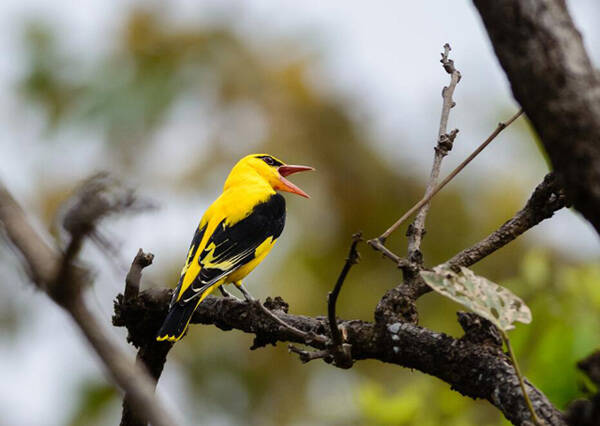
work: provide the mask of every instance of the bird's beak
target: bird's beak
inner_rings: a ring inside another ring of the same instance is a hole
[[[307,171],[311,171],[315,169],[309,166],[293,165],[283,165],[278,167],[279,177],[279,183],[275,189],[292,193],[302,196],[306,198],[311,198],[308,194],[288,180],[284,177],[298,172]]]

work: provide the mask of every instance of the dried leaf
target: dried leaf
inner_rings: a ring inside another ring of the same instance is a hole
[[[422,271],[421,276],[429,286],[437,292],[461,304],[490,321],[500,329],[506,332],[514,327],[513,322],[530,323],[532,318],[530,310],[520,298],[507,289],[482,277],[475,274],[469,269],[461,267],[461,272],[457,273],[445,265],[439,265],[431,271]]]

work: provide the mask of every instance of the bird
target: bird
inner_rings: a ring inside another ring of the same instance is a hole
[[[234,284],[248,301],[255,301],[241,281],[265,258],[283,231],[286,216],[285,199],[278,191],[282,191],[309,198],[308,194],[285,177],[298,172],[314,170],[311,166],[288,165],[270,154],[250,154],[238,161],[227,177],[221,195],[211,204],[202,217],[191,242],[178,284],[173,293],[166,317],[156,336],[157,341],[175,342],[183,338],[195,309],[217,287],[225,297],[233,297],[222,286],[226,284]]]

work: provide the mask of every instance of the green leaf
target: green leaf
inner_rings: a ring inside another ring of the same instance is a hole
[[[431,271],[422,271],[421,276],[430,287],[437,292],[461,304],[490,321],[500,329],[506,332],[514,327],[513,322],[530,323],[532,318],[530,310],[522,300],[507,289],[482,277],[475,274],[469,269],[461,267],[461,273],[456,273],[446,265],[439,265]]]

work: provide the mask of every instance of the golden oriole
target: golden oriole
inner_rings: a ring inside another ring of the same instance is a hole
[[[189,249],[186,262],[181,272],[180,279],[172,297],[168,313],[157,336],[158,341],[177,341],[182,337],[196,308],[215,288],[219,288],[225,296],[230,296],[221,286],[232,282],[238,287],[246,299],[252,299],[240,281],[255,268],[267,255],[282,232],[285,222],[285,199],[276,190],[294,193],[309,199],[307,194],[284,177],[294,173],[313,169],[312,167],[288,165],[267,154],[253,154],[245,157],[236,164],[225,181],[223,192],[206,211],[197,228]]]

